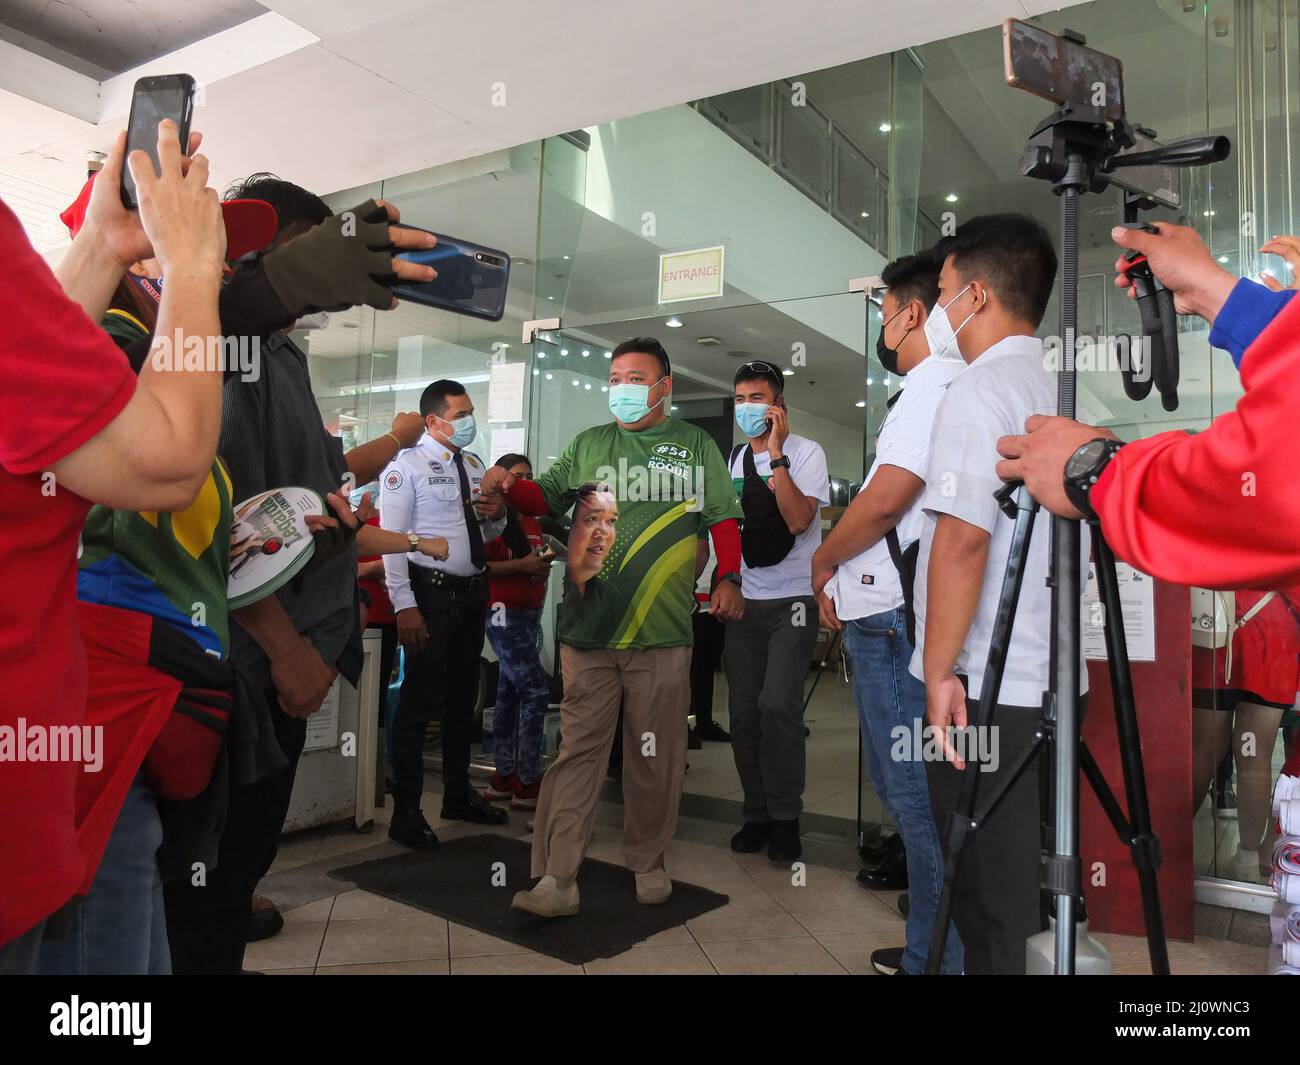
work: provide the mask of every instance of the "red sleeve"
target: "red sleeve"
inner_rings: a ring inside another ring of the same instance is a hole
[[[0,299],[6,309],[0,334],[0,464],[16,475],[41,471],[87,442],[115,417],[132,397],[137,380],[124,354],[101,328],[89,319],[78,305],[65,296],[45,261],[34,251],[12,211],[0,202]]]
[[[1246,352],[1240,368],[1245,393],[1233,410],[1215,419],[1207,430],[1193,435],[1172,431],[1125,445],[1111,462],[1092,492],[1104,534],[1117,555],[1150,574],[1174,582],[1221,589],[1274,588],[1300,582],[1300,493],[1294,488],[1294,435],[1300,423],[1300,298],[1284,309]]]
[[[535,480],[517,479],[505,497],[508,502],[523,515],[532,516],[538,516],[550,514],[543,492]]]
[[[710,526],[709,530],[716,558],[716,573],[720,575],[733,572],[739,573],[741,569],[741,543],[739,526],[736,519],[729,518]]]

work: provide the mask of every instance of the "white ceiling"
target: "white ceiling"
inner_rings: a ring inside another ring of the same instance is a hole
[[[469,6],[438,0],[263,0],[264,14],[252,16],[246,0],[140,5],[119,0],[85,0],[59,22],[38,3],[6,4],[0,26],[0,195],[14,178],[38,183],[57,194],[72,193],[82,182],[86,150],[103,149],[125,120],[131,86],[140,74],[190,71],[205,89],[196,115],[219,187],[254,170],[271,170],[323,194],[753,84],[847,62],[1063,6],[1038,0],[809,0],[797,5],[784,0],[661,0],[652,4],[567,0],[562,5],[513,0]],[[123,62],[155,53],[164,42],[181,48],[101,81]]]

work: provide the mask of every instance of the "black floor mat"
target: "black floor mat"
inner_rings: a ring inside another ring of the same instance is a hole
[[[359,888],[575,965],[619,954],[647,938],[727,904],[728,896],[676,880],[671,898],[661,905],[642,905],[636,901],[634,873],[622,867],[587,859],[580,873],[581,911],[577,916],[546,919],[514,911],[509,907],[515,891],[530,888],[530,842],[489,833],[464,837],[445,843],[435,852],[412,851],[332,870],[329,876],[355,883]],[[504,886],[493,886],[502,881],[493,863],[505,863]]]

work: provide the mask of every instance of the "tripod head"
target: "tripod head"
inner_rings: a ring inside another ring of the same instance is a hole
[[[1156,227],[1138,221],[1138,212],[1162,206],[1182,206],[1178,194],[1124,181],[1114,171],[1129,168],[1161,168],[1206,165],[1226,158],[1231,149],[1226,136],[1192,138],[1167,145],[1155,145],[1153,131],[1131,125],[1126,119],[1106,119],[1100,111],[1065,102],[1035,129],[1022,155],[1021,166],[1024,175],[1051,182],[1056,195],[1103,192],[1113,181],[1124,188],[1124,227],[1158,234]],[[1155,385],[1165,411],[1176,410],[1179,367],[1177,316],[1171,294],[1153,273],[1144,255],[1129,253],[1123,270],[1132,282],[1142,322],[1142,343],[1129,342],[1129,355],[1120,367],[1125,392],[1132,400],[1144,400]],[[1135,347],[1148,353],[1143,367],[1138,370],[1133,355]],[[1139,143],[1138,134],[1149,147],[1140,151],[1126,151]]]

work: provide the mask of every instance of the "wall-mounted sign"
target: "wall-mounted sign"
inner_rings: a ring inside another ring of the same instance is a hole
[[[682,301],[721,297],[724,290],[724,246],[718,246],[690,251],[661,255],[659,264],[658,303],[665,304]]]

